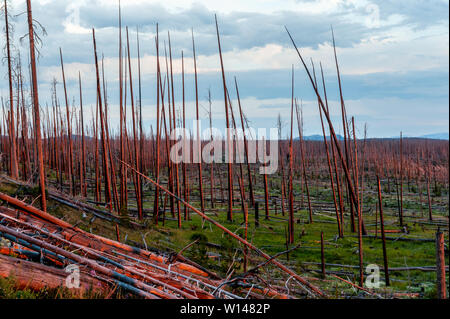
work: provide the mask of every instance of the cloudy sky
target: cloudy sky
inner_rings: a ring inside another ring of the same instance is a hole
[[[340,130],[338,114],[339,95],[331,41],[331,25],[334,29],[343,85],[343,92],[349,116],[355,116],[358,134],[362,135],[365,122],[370,137],[396,137],[402,130],[404,135],[419,135],[449,131],[449,106],[449,22],[447,0],[386,0],[380,1],[358,0],[169,0],[162,1],[144,0],[122,0],[123,25],[129,27],[133,77],[137,72],[136,28],[139,28],[142,60],[142,99],[145,124],[149,128],[156,116],[155,35],[156,23],[159,23],[161,47],[162,52],[170,30],[174,70],[176,108],[181,107],[181,51],[185,55],[187,112],[189,119],[195,116],[195,104],[191,32],[193,27],[196,43],[201,116],[206,117],[206,95],[210,88],[213,100],[214,126],[223,127],[224,117],[223,91],[214,21],[214,13],[218,16],[228,87],[233,87],[233,77],[237,78],[243,109],[254,127],[275,127],[277,114],[281,114],[285,122],[289,122],[291,85],[291,65],[295,68],[295,94],[303,105],[305,135],[321,133],[320,121],[314,93],[283,26],[288,26],[304,57],[323,64],[332,115],[336,125],[336,130]],[[105,75],[107,79],[111,121],[117,124],[118,110],[118,0],[32,0],[34,18],[40,22],[46,30],[38,66],[39,90],[42,105],[50,104],[51,84],[54,77],[58,82],[58,98],[64,102],[59,56],[59,46],[63,52],[69,98],[78,108],[78,70],[83,78],[83,99],[87,108],[85,115],[91,117],[90,106],[95,103],[95,75],[91,29],[95,28],[99,55],[104,54]],[[22,51],[22,60],[27,61],[27,42],[20,43],[19,38],[26,34],[25,0],[12,0],[10,11],[17,15],[13,20],[16,51]],[[0,94],[6,97],[8,93],[6,66],[1,65]],[[236,97],[235,91],[231,90],[232,100]]]

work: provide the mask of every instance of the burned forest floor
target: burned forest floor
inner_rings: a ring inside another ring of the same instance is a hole
[[[425,189],[420,197],[416,188],[405,183],[403,197],[403,226],[399,225],[398,201],[395,189],[383,189],[383,206],[387,253],[391,285],[387,288],[384,283],[383,255],[379,221],[376,204],[378,200],[376,184],[370,180],[365,187],[363,202],[363,217],[367,233],[363,238],[363,266],[374,265],[379,267],[380,288],[357,289],[347,282],[358,284],[359,273],[357,232],[352,232],[348,206],[345,211],[343,239],[338,237],[336,218],[331,191],[325,180],[310,184],[310,198],[314,220],[310,224],[307,200],[300,183],[294,185],[294,191],[298,194],[295,199],[295,243],[287,245],[288,208],[286,200],[284,216],[281,205],[281,191],[277,189],[278,179],[274,176],[270,181],[271,185],[269,218],[266,218],[263,188],[256,187],[255,196],[259,204],[259,226],[255,222],[255,208],[249,205],[248,241],[271,256],[284,252],[276,258],[321,289],[331,298],[436,298],[436,260],[435,233],[439,230],[444,232],[446,240],[446,263],[448,263],[448,226],[449,220],[448,189],[434,189],[432,195],[432,207],[433,221],[429,220]],[[163,254],[175,254],[182,251],[183,256],[226,279],[244,272],[243,245],[193,212],[189,212],[189,219],[182,222],[182,228],[178,230],[176,217],[171,212],[169,199],[165,199],[165,211],[161,213],[157,226],[152,218],[154,188],[144,184],[144,219],[140,222],[136,217],[136,207],[131,185],[128,200],[130,214],[120,216],[113,213],[114,220],[109,220],[108,214],[94,214],[90,211],[78,209],[50,196],[47,203],[48,213],[85,231],[115,240],[119,237],[122,243]],[[205,213],[236,234],[244,236],[244,219],[238,193],[235,194],[233,221],[227,221],[227,208],[226,195],[218,188],[214,191],[215,201],[212,209],[210,197],[205,197]],[[121,298],[120,292],[106,296],[91,294],[81,296],[58,290],[35,291],[15,288],[14,278],[0,278],[0,298]],[[39,208],[38,189],[23,183],[16,183],[4,175],[0,179],[0,191]],[[285,287],[295,295],[297,288],[295,283],[271,265],[265,265],[257,269],[258,276],[271,284]],[[69,202],[81,202],[102,212],[108,212],[102,204],[67,195]],[[248,251],[248,270],[265,261],[256,254]],[[198,208],[200,204],[196,185],[192,185],[190,204]],[[324,253],[326,276],[321,273],[321,232],[324,236]],[[55,183],[48,191],[58,191]],[[1,240],[0,245],[7,245],[6,240]],[[180,211],[184,214],[184,208],[180,203]]]

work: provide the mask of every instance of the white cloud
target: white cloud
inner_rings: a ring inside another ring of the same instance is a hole
[[[265,14],[252,21],[264,22],[264,18],[276,12],[298,12],[327,17],[327,21],[356,22],[356,25],[347,24],[336,32],[337,50],[341,73],[345,75],[389,74],[435,70],[448,70],[449,43],[448,36],[448,21],[428,22],[420,28],[409,20],[405,12],[382,11],[385,3],[366,0],[316,0],[308,1],[286,0],[282,1],[270,0],[231,0],[227,1],[205,0],[167,0],[163,2],[154,0],[122,0],[123,11],[137,4],[157,4],[163,6],[170,12],[184,12],[195,4],[201,4],[210,11],[223,16],[224,44],[231,39],[247,42],[248,38],[234,34],[227,39],[227,32],[231,32],[231,22],[224,17],[231,12],[238,12],[241,19],[254,13]],[[51,27],[53,43],[44,43],[44,50],[51,50],[50,56],[56,56],[58,46],[62,46],[68,56],[71,51],[70,63],[65,64],[66,79],[73,82],[78,80],[78,72],[81,71],[84,87],[95,92],[95,71],[92,60],[91,30],[81,26],[78,10],[89,3],[100,3],[96,8],[117,8],[117,1],[106,0],[88,1],[66,1],[62,6],[60,0],[33,0],[33,8],[43,4],[57,3],[61,16],[61,21],[47,20],[45,16],[35,16],[43,25]],[[401,123],[408,123],[409,127],[448,127],[448,114],[439,107],[436,113],[423,108],[427,100],[389,98],[382,96],[372,99],[364,98],[364,92],[360,92],[363,98],[346,101],[349,113],[368,120],[371,129],[385,136],[392,136],[392,132],[384,134],[383,130],[399,131]],[[262,43],[251,40],[261,31],[252,32],[255,28],[239,28],[240,32],[248,31],[251,43],[240,44],[224,52],[224,65],[229,77],[236,72],[289,69],[292,64],[300,68],[299,59],[282,28],[278,19],[266,24],[261,30],[281,29],[265,39]],[[323,21],[312,19],[313,25],[305,32],[301,29],[291,31],[305,59],[312,58],[316,64],[322,62],[326,73],[334,77],[335,71],[333,49],[329,42],[320,41],[315,31]],[[117,86],[118,77],[117,40],[117,28],[107,20],[98,31],[100,46],[98,53],[106,48],[105,69],[108,82],[112,86]],[[278,98],[279,94],[271,98],[263,99],[252,93],[254,97],[245,96],[242,101],[248,116],[255,119],[276,118],[278,112],[289,112],[290,98]],[[202,42],[214,43],[213,51],[198,50],[198,73],[203,74],[220,72],[219,56],[216,49],[215,34],[211,35],[215,42],[208,40],[212,31],[198,28],[195,33],[205,37]],[[144,77],[155,77],[154,34],[141,32],[142,54],[142,73]],[[61,83],[61,71],[58,59],[53,58],[39,66],[39,79],[46,91],[54,76]],[[304,129],[319,128],[316,101],[305,101],[305,117],[308,121]],[[186,31],[191,26],[186,26],[186,30],[178,28],[171,35],[178,40],[185,39],[190,43],[190,33]],[[181,61],[179,52],[173,52],[173,66],[175,75],[181,74]],[[193,61],[188,48],[185,60],[186,74],[193,74]],[[223,116],[223,101],[216,100],[214,104],[219,118]],[[24,0],[16,0],[13,5],[17,11],[24,11]],[[354,33],[349,28],[360,26],[365,32]],[[82,55],[89,56],[88,63],[79,62]],[[132,58],[134,75],[137,69],[137,60]],[[416,86],[403,89],[416,94]],[[78,43],[71,43],[74,38],[88,40]],[[149,111],[147,116],[150,121],[155,112]],[[188,107],[190,113],[194,107],[190,100]],[[285,81],[286,92],[289,92],[289,82]],[[343,37],[352,38],[343,45]],[[86,100],[95,100],[95,96],[87,96]],[[322,39],[327,39],[326,33],[322,32]],[[163,71],[165,62],[162,56],[161,60]],[[439,93],[448,97],[448,91]],[[24,34],[19,26],[17,33]],[[111,109],[115,107],[112,100]],[[354,36],[362,37],[353,40]],[[4,92],[5,84],[1,87]],[[155,110],[148,106],[148,110]]]
[[[337,48],[338,57],[341,73],[345,75],[360,75],[372,73],[418,71],[423,71],[441,68],[448,68],[449,43],[444,28],[439,26],[415,32],[405,27],[400,27],[393,30],[390,35],[375,36],[349,48]],[[224,65],[227,72],[288,69],[293,63],[297,68],[299,64],[299,59],[294,49],[275,44],[269,44],[263,47],[255,47],[250,49],[229,51],[224,53]],[[330,43],[320,44],[318,49],[306,48],[300,48],[303,57],[307,59],[312,58],[317,64],[321,61],[326,71],[335,72],[333,49]],[[198,73],[220,72],[220,62],[218,54],[204,55],[200,54],[197,58]],[[82,71],[83,76],[93,81],[95,74],[93,64],[70,63],[65,65],[66,78],[76,80],[78,76],[78,70]],[[156,71],[156,56],[147,54],[141,57],[142,75],[153,75]],[[105,58],[105,66],[109,78],[118,81],[118,58]],[[53,77],[59,77],[60,73],[59,66],[42,67],[44,81],[51,81]],[[173,66],[174,74],[181,74],[181,59],[178,54],[174,53]],[[185,74],[192,74],[194,70],[192,57],[186,56],[185,61]],[[135,71],[137,67],[137,59],[132,57],[132,66]],[[163,55],[160,59],[161,66],[165,71],[165,59]],[[301,47],[301,41],[297,41],[297,45]]]

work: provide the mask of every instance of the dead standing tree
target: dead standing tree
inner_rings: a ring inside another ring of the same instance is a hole
[[[15,128],[14,121],[14,100],[13,96],[12,71],[11,43],[11,36],[12,27],[9,22],[9,17],[7,0],[4,0],[4,5],[3,9],[5,22],[5,32],[6,42],[5,46],[6,50],[6,55],[8,67],[9,93],[9,102],[10,108],[9,113],[9,118],[10,118],[8,127],[10,140],[10,173],[12,178],[16,179],[19,177],[17,156]]]
[[[105,127],[104,123],[105,123],[103,111],[102,102],[100,82],[100,76],[99,72],[97,51],[96,44],[95,35],[95,31],[96,30],[92,29],[93,40],[94,52],[94,56],[96,68],[97,88],[97,93],[98,111],[100,115],[101,131],[101,137],[103,156],[103,161],[105,176],[105,199],[109,209],[112,210],[111,182],[109,164],[107,154],[108,154],[106,142]]]
[[[233,210],[232,212],[233,204],[233,190],[232,167],[232,147],[230,133],[230,126],[228,109],[227,92],[227,88],[224,67],[221,47],[219,31],[218,27],[217,16],[215,16],[216,28],[219,52],[220,61],[222,73],[222,77],[224,93],[224,98],[226,121],[227,137],[226,141],[228,158],[227,157],[228,167],[228,211],[227,218],[229,221],[233,221]]]
[[[234,81],[235,79],[235,85],[238,102],[242,131],[243,135],[244,143],[245,158],[247,166],[248,178],[249,185],[250,201],[251,205],[254,206],[255,198],[254,200],[254,195],[252,179],[250,165],[248,151],[248,141],[246,135],[244,124],[244,115],[242,110],[241,103],[238,86],[237,81],[235,76]]]
[[[37,151],[39,174],[39,184],[41,195],[40,199],[42,211],[47,211],[45,188],[45,172],[43,158],[43,151],[41,137],[40,112],[37,81],[37,75],[35,49],[35,39],[34,22],[32,15],[31,1],[27,0],[28,33],[30,54],[30,61],[32,81],[32,90],[34,113],[34,120],[35,142]]]
[[[296,99],[295,101],[296,113],[298,130],[300,141],[300,149],[304,181],[307,194],[308,205],[309,217],[309,221],[312,225],[313,221],[313,214],[311,204],[310,195],[306,170],[305,155],[305,150],[303,136],[303,120],[302,111],[298,109],[300,108],[299,107]]]
[[[194,72],[195,85],[196,107],[196,132],[197,130],[196,145],[197,147],[194,153],[197,157],[198,163],[198,174],[200,199],[201,209],[203,213],[205,211],[203,191],[202,165],[202,160],[201,147],[202,139],[200,135],[200,127],[199,110],[198,87],[197,65],[196,60],[195,44],[194,40],[193,29],[192,31],[192,44],[193,50]]]
[[[75,195],[75,182],[73,162],[73,153],[72,132],[70,114],[68,99],[67,92],[66,82],[65,77],[64,66],[61,47],[60,49],[60,58],[62,75],[64,90],[65,103],[66,107],[67,123],[67,130],[69,145],[69,169],[70,189],[72,194]]]
[[[288,243],[290,244],[294,243],[294,206],[293,183],[294,174],[293,167],[293,120],[294,98],[294,71],[292,66],[292,85],[291,108],[291,115],[290,132],[289,155],[289,219],[288,228],[289,232]]]
[[[82,94],[81,75],[79,71],[79,80],[80,108],[81,126],[82,142],[81,149],[82,147],[81,154],[81,172],[80,176],[81,176],[80,180],[81,192],[82,196],[87,197],[86,171],[86,148],[85,137],[84,124],[83,103]]]

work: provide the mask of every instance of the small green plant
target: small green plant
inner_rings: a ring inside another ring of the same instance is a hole
[[[206,243],[207,245],[208,240],[207,236],[201,233],[195,233],[191,235],[190,240],[193,241],[197,241],[197,242],[194,246],[191,251],[192,257],[192,259],[200,263],[200,264],[204,264],[207,263],[208,258],[207,257],[207,248]]]

